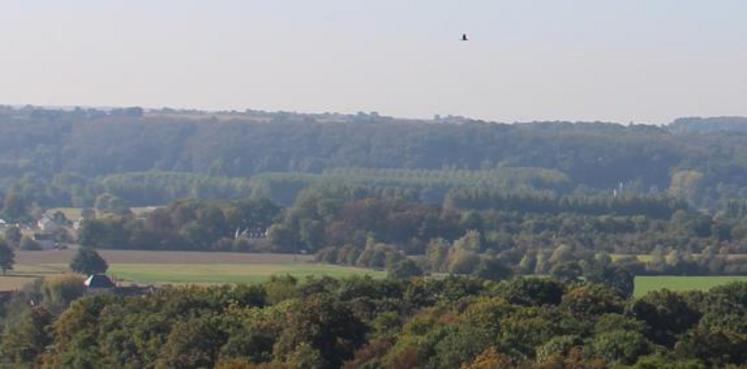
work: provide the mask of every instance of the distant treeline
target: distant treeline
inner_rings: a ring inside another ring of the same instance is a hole
[[[322,262],[386,269],[396,266],[406,256],[416,257],[420,262],[417,267],[426,272],[472,274],[481,270],[481,264],[490,263],[492,269],[509,268],[511,273],[528,274],[575,273],[580,276],[599,265],[616,265],[633,274],[677,274],[710,275],[747,273],[747,260],[731,256],[747,253],[747,217],[742,212],[724,212],[714,216],[697,211],[670,197],[603,196],[568,196],[552,198],[542,194],[507,196],[505,202],[493,202],[491,206],[474,208],[421,203],[398,197],[388,197],[360,188],[334,187],[310,187],[300,192],[292,206],[282,208],[265,199],[227,201],[183,200],[141,216],[116,208],[109,213],[85,220],[79,233],[81,245],[99,248],[300,253],[315,253]],[[651,260],[638,260],[635,255],[651,255]],[[612,259],[613,254],[630,255]]]
[[[91,180],[78,176],[58,175],[51,183],[18,181],[7,196],[18,203],[20,210],[7,216],[11,219],[17,219],[16,213],[22,213],[37,201],[49,205],[59,204],[89,207],[111,202],[113,198],[124,206],[145,206],[170,203],[176,200],[190,198],[210,200],[251,198],[268,198],[280,205],[291,206],[303,190],[325,189],[361,197],[366,196],[379,197],[468,209],[500,208],[534,212],[582,212],[602,214],[612,211],[627,211],[620,205],[624,203],[640,209],[647,204],[633,204],[628,200],[621,202],[621,198],[632,198],[637,201],[650,202],[648,212],[667,217],[675,210],[686,206],[684,200],[669,199],[668,203],[657,200],[664,195],[639,195],[629,192],[602,195],[598,193],[563,195],[568,182],[567,177],[560,172],[539,168],[504,168],[487,171],[439,170],[380,170],[350,168],[327,171],[321,174],[293,173],[267,173],[248,178],[234,178],[177,172],[141,172],[111,175]]]
[[[459,119],[444,119],[425,121],[402,120],[371,114],[346,115],[249,112],[206,113],[168,110],[149,112],[136,108],[103,111],[89,109],[53,110],[28,107],[20,109],[0,107],[0,191],[6,195],[13,193],[42,206],[88,206],[109,189],[119,192],[132,205],[155,201],[172,201],[185,194],[209,197],[240,197],[250,190],[237,179],[252,178],[263,173],[324,174],[328,180],[343,178],[352,183],[368,182],[378,176],[386,178],[375,186],[416,191],[423,200],[440,199],[445,187],[472,187],[470,182],[483,183],[483,187],[528,189],[553,192],[558,195],[599,193],[672,194],[701,208],[720,209],[729,201],[747,198],[747,135],[732,127],[741,127],[738,119],[680,121],[665,127],[595,123],[538,123],[509,125]],[[212,182],[183,174],[214,177]],[[150,189],[164,184],[172,189]],[[396,179],[396,187],[385,183]],[[486,174],[492,178],[482,182]]]

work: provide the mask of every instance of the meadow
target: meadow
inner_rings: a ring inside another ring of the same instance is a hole
[[[370,275],[374,277],[385,277],[385,272],[356,268],[317,264],[311,264],[290,263],[288,264],[147,264],[117,264],[111,267],[109,273],[116,280],[135,281],[139,283],[160,283],[189,284],[258,283],[264,282],[274,275],[290,275],[303,280],[307,277],[314,276],[346,277],[353,275]]]
[[[100,254],[109,262],[110,266],[108,274],[120,283],[155,284],[191,284],[257,283],[267,280],[273,275],[290,275],[302,279],[312,276],[344,277],[354,275],[370,275],[377,278],[385,278],[385,272],[366,269],[313,263],[313,257],[306,255],[197,252],[110,250],[100,250]],[[74,249],[49,251],[18,251],[16,257],[16,265],[13,271],[6,276],[0,276],[0,291],[18,289],[37,278],[61,274],[68,272],[67,265],[75,253]],[[707,290],[715,286],[735,281],[747,281],[747,277],[727,276],[704,277],[662,276],[638,276],[635,281],[635,297],[640,297],[651,291],[665,288],[675,291],[698,290]]]
[[[227,253],[207,252],[177,252],[114,250],[100,250],[99,252],[110,264],[108,274],[120,284],[191,284],[254,283],[265,281],[273,275],[289,275],[302,279],[311,276],[343,277],[353,275],[370,275],[374,277],[385,277],[384,272],[367,269],[319,264],[313,262],[313,257],[305,255]],[[68,265],[76,251],[69,249],[49,251],[19,251],[16,255],[16,264],[14,270],[6,276],[0,276],[0,291],[18,289],[37,278],[68,273]]]
[[[706,291],[713,287],[737,281],[747,282],[747,276],[639,276],[635,278],[635,288],[634,297],[640,297],[649,292],[666,288],[673,291],[680,291],[697,290]]]

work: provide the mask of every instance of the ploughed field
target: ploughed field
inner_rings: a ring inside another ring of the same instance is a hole
[[[384,277],[384,272],[358,268],[319,264],[313,263],[313,257],[306,255],[231,253],[209,252],[153,251],[112,250],[99,250],[100,254],[110,263],[108,274],[121,283],[158,284],[186,284],[257,283],[267,280],[273,275],[290,275],[303,279],[308,276],[320,276],[343,277],[353,275],[370,275],[374,277]],[[54,251],[17,251],[15,269],[6,276],[0,276],[0,291],[18,289],[37,278],[60,274],[68,272],[68,265],[77,250],[70,249]],[[676,291],[695,290],[706,290],[712,287],[738,280],[747,282],[747,277],[693,277],[671,276],[642,276],[635,279],[635,296],[639,297],[651,291],[665,288]]]

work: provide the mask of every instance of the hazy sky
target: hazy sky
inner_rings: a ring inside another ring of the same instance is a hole
[[[551,119],[665,122],[680,116],[747,115],[747,0],[546,0],[542,1],[372,0],[240,0],[125,0],[0,0],[0,103],[9,104],[186,107],[210,109],[255,109],[324,112],[378,111],[383,114],[412,117],[455,114],[502,121],[518,121]],[[458,40],[464,31],[473,39],[465,44]]]

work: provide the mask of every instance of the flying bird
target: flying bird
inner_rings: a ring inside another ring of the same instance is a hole
[[[461,40],[464,41],[469,41],[469,40],[466,33],[465,32],[462,36]]]

